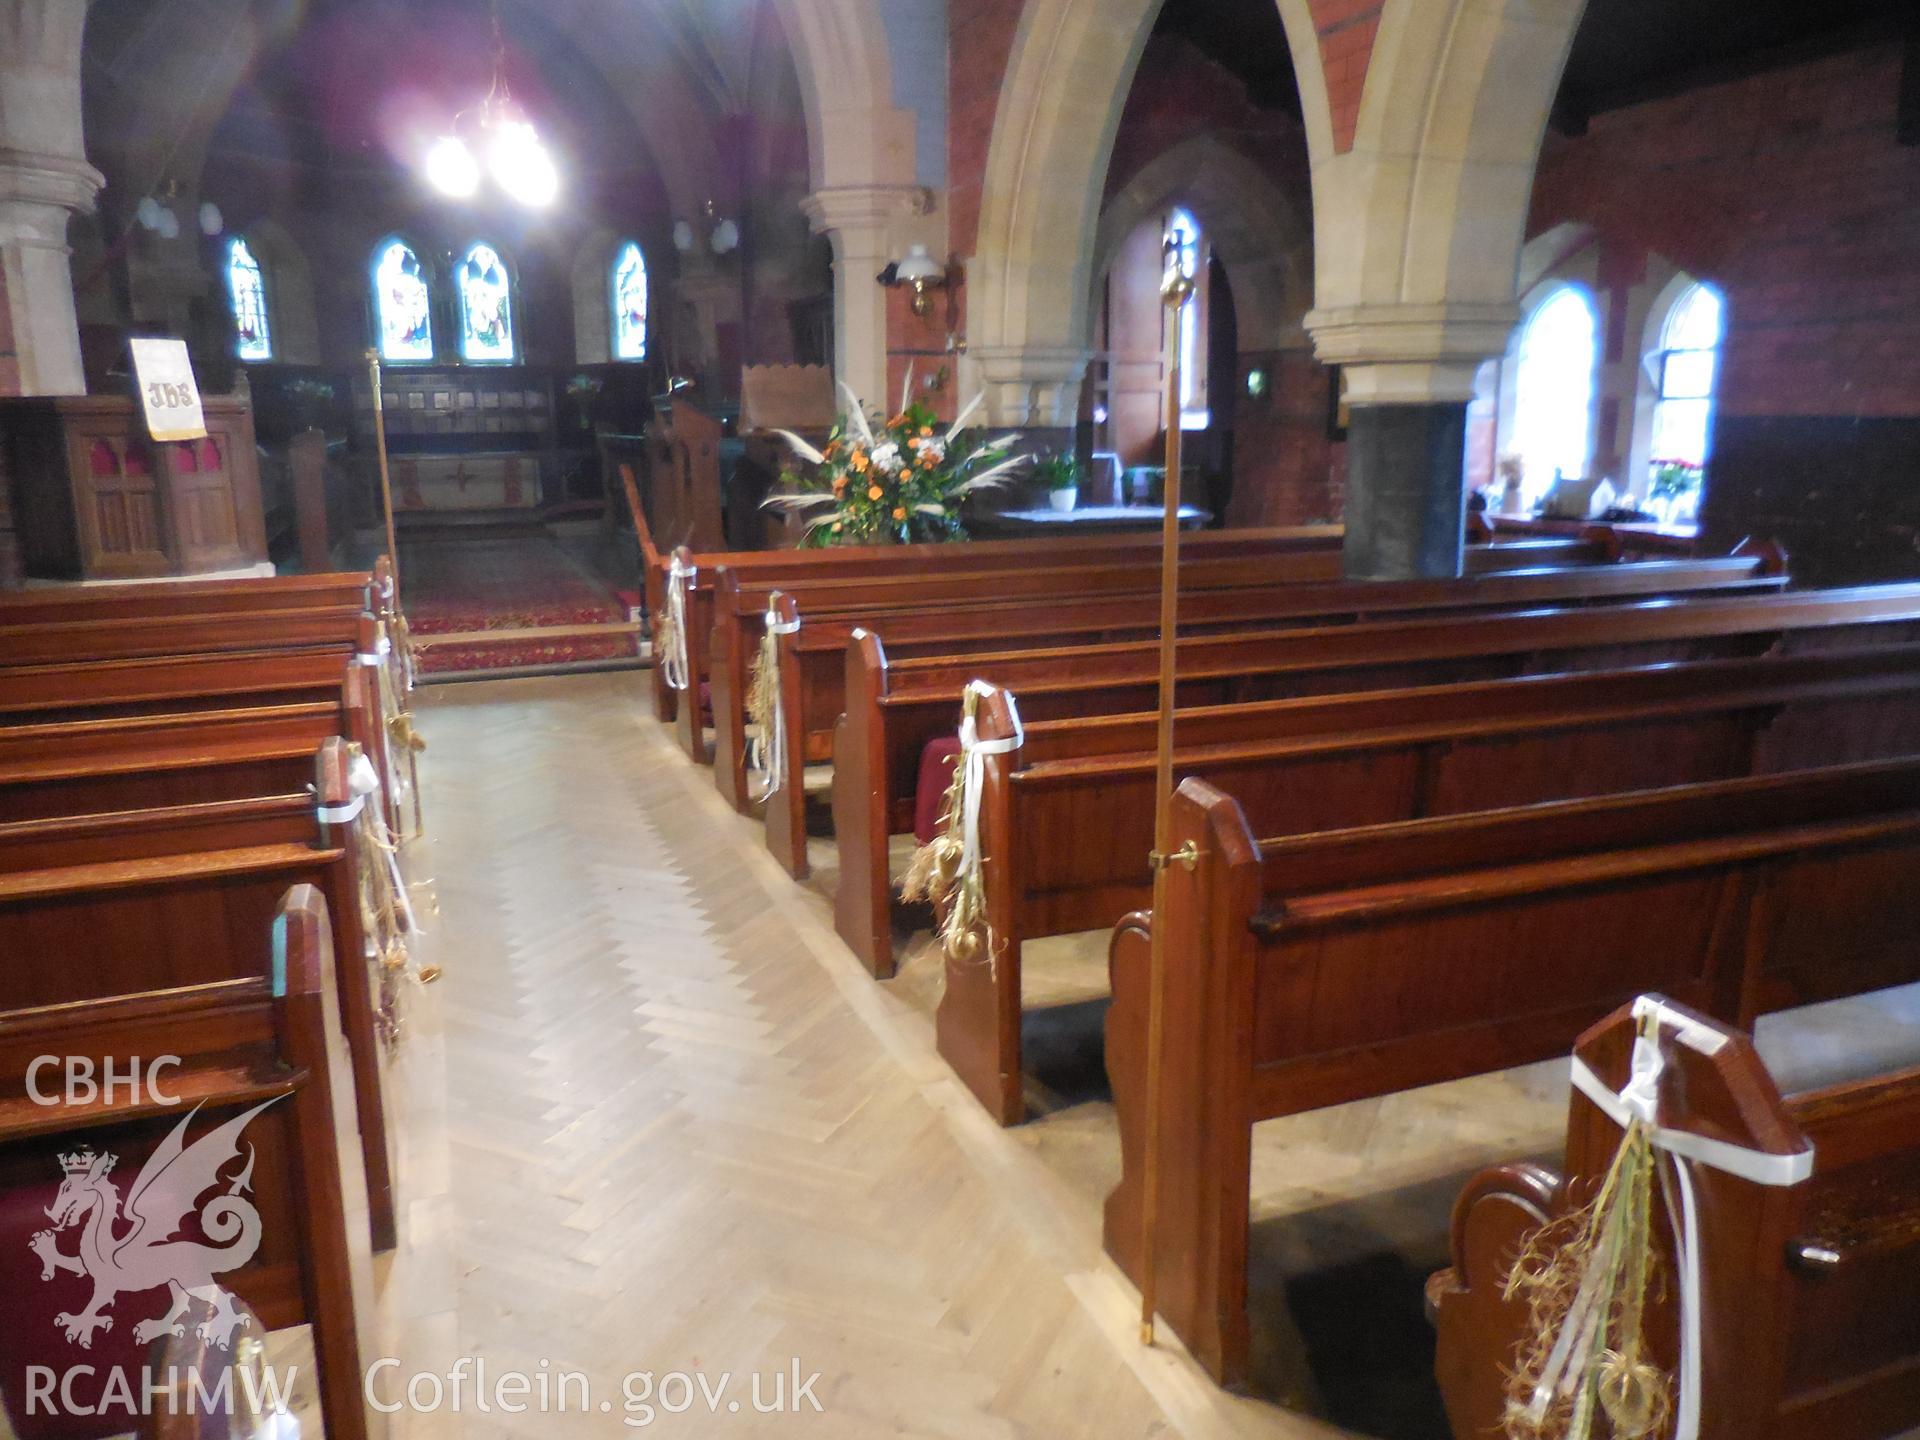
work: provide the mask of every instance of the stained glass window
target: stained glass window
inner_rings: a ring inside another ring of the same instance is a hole
[[[1665,461],[1679,461],[1702,468],[1707,457],[1711,416],[1724,323],[1724,305],[1719,293],[1705,284],[1693,283],[1679,296],[1662,330],[1660,348],[1652,362],[1660,394],[1655,408],[1651,456],[1656,466]]]
[[[375,251],[373,280],[378,343],[382,359],[389,362],[432,361],[434,354],[429,287],[423,267],[414,251],[403,240],[389,239]]]
[[[611,273],[613,356],[616,360],[641,360],[646,358],[648,339],[648,278],[644,257],[637,243],[627,242],[616,252]]]
[[[240,360],[263,362],[273,360],[273,351],[263,271],[244,238],[234,236],[228,244],[227,276],[235,328],[236,354]]]
[[[473,244],[454,271],[459,304],[461,357],[469,363],[511,363],[515,357],[511,309],[511,283],[505,262],[492,247],[483,242]]]
[[[1523,494],[1527,508],[1549,489],[1557,475],[1584,479],[1589,468],[1598,336],[1596,314],[1587,293],[1575,285],[1560,285],[1534,310],[1521,335],[1515,396],[1513,451],[1523,460]]]

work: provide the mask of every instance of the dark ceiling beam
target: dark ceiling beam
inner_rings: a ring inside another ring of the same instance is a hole
[[[1885,18],[1839,28],[1789,43],[1715,58],[1645,77],[1622,86],[1597,90],[1588,97],[1585,110],[1590,116],[1675,97],[1705,87],[1735,81],[1888,42],[1901,33]],[[1905,24],[1908,35],[1907,50],[1911,70],[1912,21]]]

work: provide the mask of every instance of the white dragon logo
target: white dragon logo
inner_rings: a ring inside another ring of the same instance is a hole
[[[84,1311],[57,1315],[54,1321],[70,1341],[91,1349],[95,1331],[113,1328],[109,1308],[118,1295],[168,1287],[172,1304],[164,1316],[136,1324],[134,1338],[144,1344],[160,1335],[185,1336],[182,1316],[196,1299],[212,1311],[196,1329],[201,1339],[225,1349],[243,1318],[214,1276],[244,1266],[258,1250],[261,1227],[258,1210],[248,1197],[255,1156],[249,1145],[241,1172],[223,1182],[219,1171],[242,1153],[238,1137],[251,1120],[281,1097],[276,1097],[224,1123],[188,1146],[183,1138],[198,1109],[181,1120],[143,1166],[126,1196],[124,1216],[117,1187],[108,1178],[119,1157],[86,1149],[59,1157],[66,1176],[47,1214],[54,1227],[36,1233],[28,1244],[43,1264],[43,1281],[65,1272],[92,1278],[95,1292]],[[224,1192],[210,1197],[198,1211],[201,1228],[214,1244],[174,1238],[207,1189],[224,1184]],[[75,1254],[58,1250],[58,1233],[84,1221]]]

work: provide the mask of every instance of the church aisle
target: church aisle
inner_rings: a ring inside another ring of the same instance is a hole
[[[873,984],[823,923],[815,898],[793,886],[652,720],[634,676],[611,674],[436,687],[418,697],[432,756],[427,802],[440,911],[435,949],[447,972],[433,999],[444,1026],[448,1105],[444,1195],[414,1190],[415,1240],[444,1247],[450,1278],[442,1312],[414,1297],[400,1368],[377,1381],[382,1396],[398,1395],[413,1371],[446,1372],[460,1356],[497,1374],[582,1372],[593,1388],[588,1413],[492,1415],[441,1413],[398,1416],[400,1435],[554,1436],[632,1433],[629,1420],[701,1435],[761,1432],[836,1436],[1307,1436],[1337,1433],[1272,1407],[1220,1394],[1184,1359],[1136,1346],[1132,1293],[1106,1261],[1079,1205],[1018,1138],[997,1131],[950,1077],[910,1003]],[[785,1376],[788,1414],[755,1414],[775,1401],[774,1375]],[[653,1371],[652,1391],[623,1379]]]

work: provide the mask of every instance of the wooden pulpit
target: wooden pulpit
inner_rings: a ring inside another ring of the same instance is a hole
[[[268,559],[251,409],[237,396],[203,396],[207,435],[200,439],[161,443],[149,439],[140,406],[130,397],[100,395],[0,398],[0,486],[9,492],[21,563],[27,577],[63,580],[130,580],[209,573],[258,565]]]

